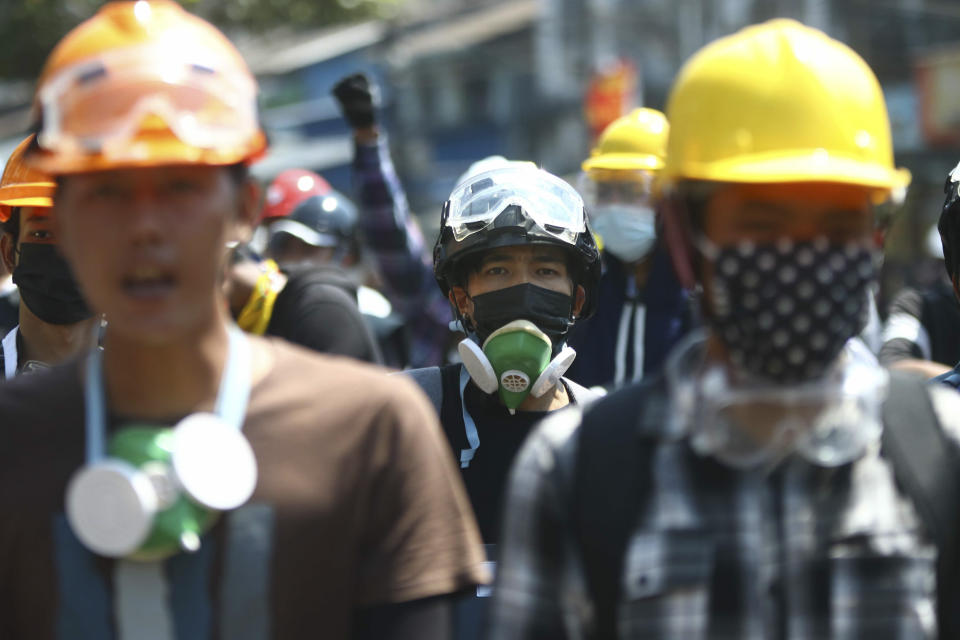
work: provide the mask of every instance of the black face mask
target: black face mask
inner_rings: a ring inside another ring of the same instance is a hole
[[[810,242],[783,241],[772,244],[744,244],[719,249],[713,280],[712,311],[707,321],[727,348],[734,364],[753,374],[781,384],[804,382],[821,376],[836,359],[849,339],[861,330],[864,323],[868,287],[876,278],[879,252],[871,246],[860,243],[832,244],[824,237]]]
[[[572,316],[573,298],[568,295],[528,283],[524,283],[472,297],[474,308],[471,320],[481,344],[492,333],[509,322],[520,319],[529,320],[550,338],[555,353],[559,351],[566,334],[573,322]]]
[[[73,324],[91,317],[92,313],[88,308],[71,273],[69,266],[56,250],[55,245],[36,243],[20,243],[19,248],[19,261],[13,272],[13,282],[17,284],[22,301],[32,313],[45,323],[57,325]]]

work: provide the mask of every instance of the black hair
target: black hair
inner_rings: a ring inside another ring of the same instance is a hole
[[[239,162],[228,166],[227,169],[231,178],[237,186],[242,186],[249,178],[250,174],[249,165],[243,162]]]
[[[7,233],[12,234],[15,247],[19,241],[20,223],[20,207],[12,207],[11,209],[9,218],[5,221],[0,223],[0,233]]]
[[[690,231],[696,233],[703,233],[707,207],[711,197],[716,191],[717,183],[703,181],[685,180],[678,185],[677,193],[678,199]]]
[[[453,265],[450,274],[450,285],[455,286],[465,287],[470,276],[479,272],[481,265],[483,254],[487,252],[481,251],[464,257]]]

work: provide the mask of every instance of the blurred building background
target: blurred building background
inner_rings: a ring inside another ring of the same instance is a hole
[[[475,160],[494,153],[532,161],[555,173],[573,177],[601,126],[637,105],[664,109],[670,85],[683,61],[705,43],[749,24],[775,17],[794,17],[849,44],[866,59],[881,81],[891,116],[897,163],[910,169],[915,178],[888,238],[885,290],[888,294],[906,283],[921,283],[937,275],[937,263],[924,259],[927,232],[939,213],[945,175],[960,159],[960,2],[940,0],[390,0],[388,17],[369,17],[337,26],[301,27],[294,18],[261,34],[229,28],[261,82],[264,121],[273,140],[270,154],[254,171],[265,180],[291,165],[318,170],[338,188],[349,192],[350,137],[328,90],[344,74],[362,70],[375,78],[382,89],[383,118],[396,164],[413,207],[428,233],[437,228],[440,206],[458,176]],[[0,152],[5,158],[29,126],[30,80],[0,80]],[[344,11],[358,0],[327,0]]]

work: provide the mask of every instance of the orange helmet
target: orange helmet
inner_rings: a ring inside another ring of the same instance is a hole
[[[118,168],[178,164],[226,165],[255,160],[266,150],[266,139],[257,119],[256,82],[236,48],[214,26],[187,12],[171,0],[138,1],[134,2],[111,2],[65,36],[52,51],[41,74],[33,106],[40,126],[38,135],[39,151],[31,152],[29,160],[34,166],[54,175]]]
[[[25,206],[36,207],[51,207],[56,185],[50,177],[27,165],[24,160],[25,153],[34,141],[35,136],[31,135],[21,142],[15,149],[8,160],[0,181],[0,223],[9,220],[12,208]]]

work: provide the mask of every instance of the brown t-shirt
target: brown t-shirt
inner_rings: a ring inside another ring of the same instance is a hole
[[[256,456],[259,474],[256,491],[247,505],[222,517],[195,554],[180,554],[163,562],[171,618],[178,637],[348,638],[354,613],[367,606],[408,601],[457,591],[486,580],[479,534],[434,413],[418,388],[404,378],[384,376],[380,369],[344,359],[314,354],[274,339],[265,341],[275,365],[252,389],[244,429]],[[84,400],[77,363],[0,384],[0,638],[111,637],[115,630],[115,563],[84,550],[68,527],[62,512],[67,481],[84,462]]]

